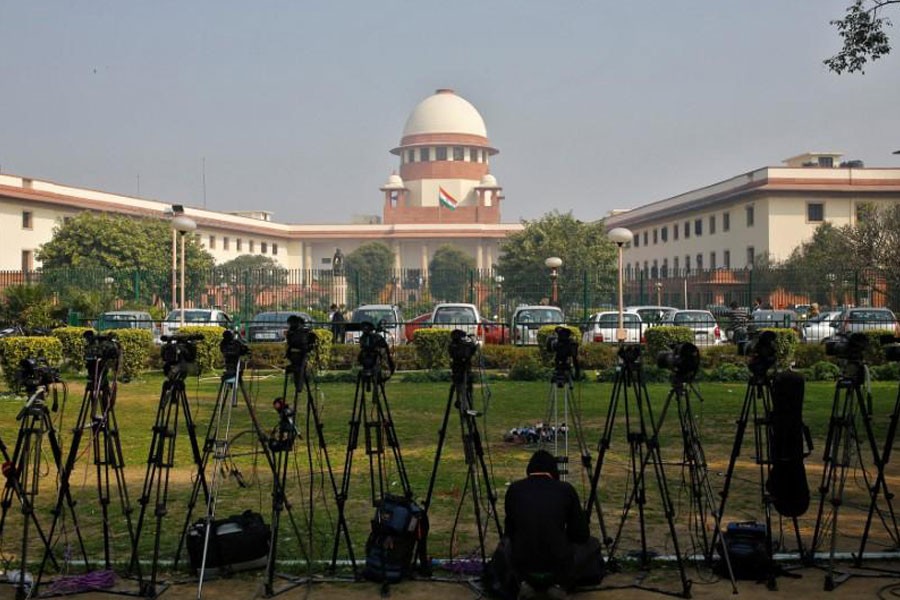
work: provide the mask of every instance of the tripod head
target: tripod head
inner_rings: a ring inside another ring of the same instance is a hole
[[[578,341],[573,337],[573,333],[568,327],[556,326],[552,335],[547,338],[546,345],[547,352],[552,353],[554,362],[554,375],[553,380],[561,386],[573,371],[577,379],[580,374],[580,366],[578,362]]]
[[[222,335],[222,339],[219,345],[224,361],[224,369],[223,378],[230,378],[239,375],[238,370],[242,357],[250,354],[250,348],[236,333],[230,330],[225,330]]]
[[[450,341],[448,347],[448,353],[450,357],[451,365],[451,371],[455,381],[471,371],[472,364],[472,360],[479,348],[478,343],[474,336],[460,329],[453,329],[450,334]]]
[[[83,336],[85,343],[84,358],[88,381],[93,382],[98,378],[103,379],[110,370],[116,371],[118,368],[122,350],[118,338],[113,334],[97,334],[92,329],[84,332]]]

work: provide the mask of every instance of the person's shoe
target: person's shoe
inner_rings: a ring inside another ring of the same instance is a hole
[[[517,600],[536,600],[538,597],[537,591],[526,581],[522,581],[520,585]]]
[[[545,590],[545,596],[550,600],[564,600],[568,598],[568,595],[565,589],[558,585],[553,585]]]

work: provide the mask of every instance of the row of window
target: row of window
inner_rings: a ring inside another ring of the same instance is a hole
[[[671,276],[678,276],[683,270],[689,272],[692,268],[698,270],[723,268],[728,269],[737,267],[732,265],[731,250],[723,250],[720,263],[717,251],[708,252],[708,264],[704,260],[704,253],[697,253],[693,258],[693,264],[691,255],[684,255],[684,263],[680,263],[680,257],[674,257],[671,264],[672,272],[669,271],[669,262],[667,258],[662,258],[661,265],[657,259],[651,261],[643,260],[643,266],[637,261],[626,265],[626,274],[632,277],[639,276],[642,272],[652,278],[663,278]],[[753,267],[755,256],[755,250],[754,246],[747,246],[744,267]]]
[[[279,250],[278,244],[274,242],[270,243],[263,241],[259,241],[259,250],[260,254],[268,254],[271,248],[271,255],[277,255]],[[222,251],[231,251],[231,238],[228,236],[222,236]],[[244,252],[244,241],[240,238],[235,238],[234,242],[235,252]],[[217,240],[215,235],[209,235],[207,247],[211,250],[216,250]],[[247,240],[247,252],[251,254],[256,253],[256,245],[255,240]]]
[[[454,146],[437,146],[435,147],[429,147],[411,148],[406,150],[405,154],[401,155],[401,159],[403,163],[425,162],[438,161],[446,161],[450,160],[454,161],[473,162],[479,163],[484,162],[488,162],[488,153],[483,149],[474,147]]]

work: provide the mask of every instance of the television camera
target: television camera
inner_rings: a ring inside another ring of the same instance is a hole
[[[45,357],[40,356],[35,358],[31,357],[27,357],[20,360],[16,376],[16,382],[23,387],[29,395],[33,394],[41,387],[47,388],[53,384],[61,382],[60,373],[58,369],[49,365]]]
[[[838,358],[856,362],[864,360],[864,353],[869,347],[870,341],[867,335],[861,332],[855,332],[853,333],[837,333],[833,335],[825,340],[825,351],[827,356],[832,356]]]
[[[390,351],[390,347],[384,336],[384,327],[381,321],[377,326],[368,320],[360,323],[347,323],[344,330],[349,332],[360,331],[359,341],[360,351],[358,357],[358,363],[362,368],[362,374],[367,377],[373,376],[386,362],[388,371],[386,376],[382,373],[383,379],[387,379],[395,372],[395,366]]]
[[[286,340],[287,346],[286,357],[290,362],[292,367],[299,368],[310,352],[314,351],[317,346],[318,340],[309,323],[297,315],[292,315],[287,318],[288,328],[286,335]]]
[[[671,370],[675,379],[684,382],[688,382],[693,381],[700,367],[700,352],[695,344],[688,342],[671,344],[669,349],[658,353],[657,358],[657,365],[659,368]]]
[[[573,333],[569,328],[562,326],[556,326],[554,332],[547,339],[545,347],[546,351],[553,354],[554,358],[554,365],[557,373],[570,371],[573,365],[577,373],[579,367],[577,358],[578,352],[578,341],[573,338]]]
[[[775,332],[767,330],[762,331],[750,329],[746,340],[738,342],[737,346],[738,354],[748,358],[748,367],[755,376],[762,376],[776,364],[777,354],[776,336]]]
[[[160,338],[162,343],[160,354],[163,361],[163,372],[169,379],[183,379],[189,374],[196,372],[197,349],[196,343],[204,338],[201,334],[164,336]]]
[[[237,372],[238,364],[243,356],[249,355],[250,351],[249,347],[240,337],[230,330],[225,330],[222,335],[222,339],[219,345],[220,350],[223,356],[226,375],[233,375]]]
[[[462,373],[468,371],[471,365],[471,361],[478,349],[478,343],[471,334],[467,334],[464,330],[455,329],[450,332],[450,341],[448,347],[448,351],[451,362],[451,369],[453,373]]]

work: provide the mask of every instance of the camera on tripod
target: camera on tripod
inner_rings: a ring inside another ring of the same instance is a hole
[[[892,362],[900,362],[900,338],[893,335],[883,335],[878,339],[881,346],[886,360]]]
[[[658,353],[657,358],[657,365],[659,368],[671,370],[675,378],[681,381],[689,382],[693,380],[699,370],[700,364],[700,352],[695,344],[688,342],[671,344],[669,350]]]
[[[390,352],[390,347],[383,334],[384,330],[381,321],[377,326],[370,321],[364,321],[360,323],[347,323],[344,330],[349,332],[360,331],[359,341],[360,351],[358,357],[358,363],[361,367],[364,375],[371,376],[382,366],[382,359],[386,359],[390,373],[394,372],[394,367]]]
[[[286,357],[295,368],[300,365],[305,357],[316,348],[318,340],[310,325],[304,319],[297,315],[292,315],[287,318],[288,328],[285,338],[287,345]]]
[[[451,368],[453,372],[467,371],[471,364],[471,360],[477,352],[478,346],[477,342],[472,335],[460,329],[453,329],[450,334],[450,341],[448,347],[448,351],[451,361]]]
[[[227,330],[223,332],[221,341],[219,347],[224,359],[225,369],[226,375],[236,373],[241,357],[248,355],[250,352],[250,347],[231,330]]]
[[[748,339],[738,342],[737,346],[738,354],[748,358],[748,367],[755,375],[763,375],[771,368],[775,366],[777,359],[777,347],[776,343],[777,337],[774,331],[766,330],[760,331],[753,329],[748,331]]]
[[[552,335],[547,337],[546,346],[546,350],[554,355],[554,365],[557,371],[565,371],[570,369],[574,363],[577,368],[578,341],[573,336],[572,332],[569,328],[562,326],[556,326]]]
[[[170,378],[182,378],[196,371],[197,350],[196,343],[204,338],[201,334],[162,336],[160,354],[163,361],[163,373]]]
[[[16,382],[25,389],[28,394],[32,394],[40,387],[48,387],[53,384],[61,382],[60,373],[58,369],[49,365],[45,357],[40,356],[38,357],[27,357],[20,360],[18,369],[16,373]]]
[[[98,363],[117,363],[121,352],[121,347],[118,338],[113,334],[97,334],[92,330],[84,331],[85,348],[84,352],[85,358],[85,366],[87,370],[89,378],[93,376],[98,366]]]
[[[832,356],[850,361],[862,361],[865,353],[869,346],[869,338],[865,333],[859,332],[852,333],[837,333],[825,340],[825,351],[827,356]]]

